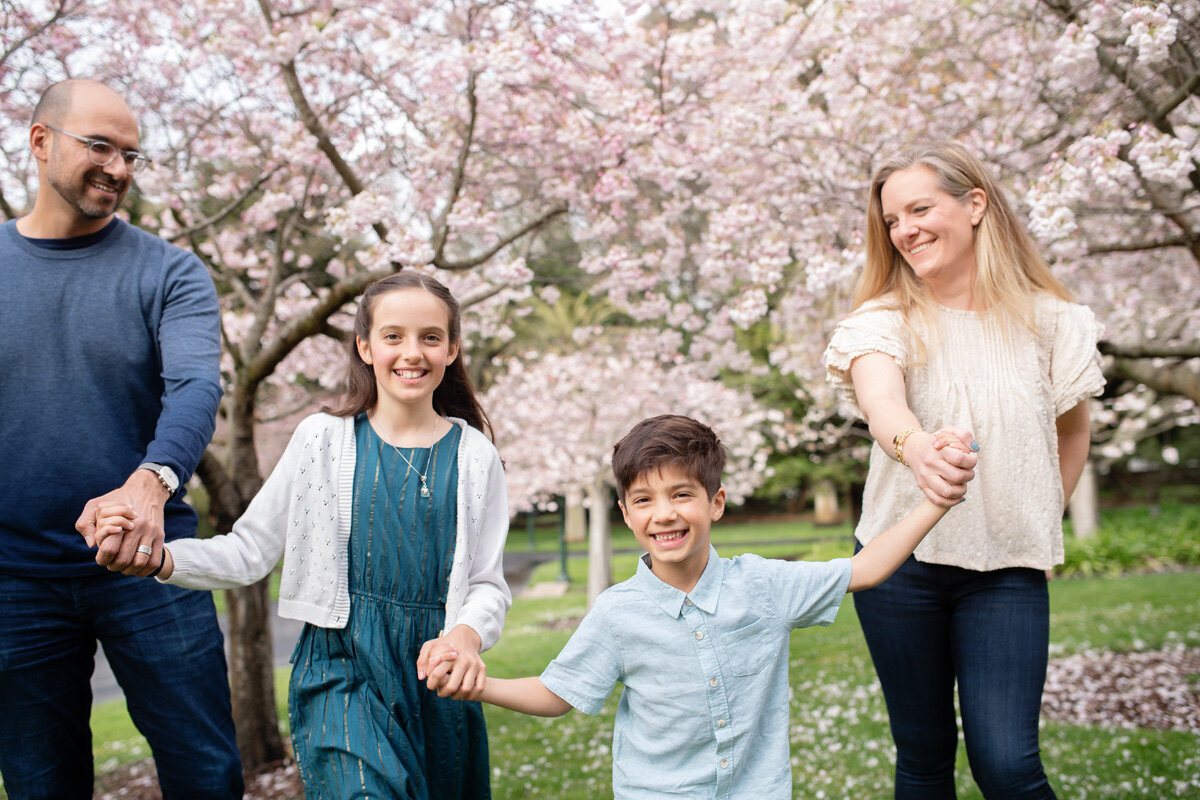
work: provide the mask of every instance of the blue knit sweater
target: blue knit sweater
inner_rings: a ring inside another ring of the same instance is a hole
[[[0,229],[0,572],[30,576],[66,576],[104,573],[73,526],[86,501],[121,486],[143,460],[167,464],[186,482],[211,438],[219,397],[219,313],[213,281],[197,257],[122,221],[116,219],[99,234],[74,240],[32,241],[21,236],[11,220]],[[168,501],[164,520],[167,540],[195,535],[197,514],[183,502],[182,491]]]

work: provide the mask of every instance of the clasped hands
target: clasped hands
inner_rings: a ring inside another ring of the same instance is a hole
[[[429,690],[434,691],[441,697],[462,700],[474,700],[479,698],[485,686],[486,667],[480,655],[481,640],[479,634],[467,625],[457,625],[444,635],[424,643],[418,656],[416,667],[419,680],[424,680]]]
[[[967,483],[974,478],[979,448],[970,431],[960,428],[947,427],[934,432],[918,431],[908,436],[904,442],[903,449],[905,460],[912,471],[920,489],[931,502],[942,507],[951,507],[964,501],[967,490]]]
[[[134,576],[148,576],[162,562],[164,542],[164,508],[168,495],[153,473],[140,469],[134,472],[121,487],[87,502],[74,526],[90,547],[96,548],[96,562],[111,571]],[[149,554],[138,548],[149,548]]]

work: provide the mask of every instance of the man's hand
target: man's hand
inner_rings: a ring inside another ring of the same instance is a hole
[[[96,562],[112,571],[128,575],[145,576],[154,571],[161,561],[164,542],[163,510],[169,494],[151,471],[137,469],[122,486],[87,502],[75,526],[90,547],[97,547]],[[127,506],[133,513],[129,526],[121,532],[108,525],[102,533],[97,526],[103,506]]]

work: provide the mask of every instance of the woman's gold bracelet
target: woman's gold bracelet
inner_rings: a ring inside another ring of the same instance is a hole
[[[908,466],[903,456],[903,447],[908,437],[914,433],[923,432],[923,429],[919,427],[909,427],[896,434],[893,440],[894,452],[897,460],[904,466]]]

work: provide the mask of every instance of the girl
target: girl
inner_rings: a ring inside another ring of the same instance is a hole
[[[384,797],[429,799],[490,797],[487,738],[480,704],[441,699],[422,685],[413,667],[423,644],[436,639],[456,656],[445,680],[459,688],[482,684],[485,672],[479,653],[497,642],[511,598],[502,573],[502,555],[509,519],[501,460],[487,435],[489,423],[474,394],[460,357],[460,307],[446,288],[429,276],[403,271],[367,288],[358,307],[345,396],[340,406],[300,423],[277,467],[228,535],[169,543],[158,580],[190,588],[213,589],[247,585],[265,576],[282,557],[279,614],[306,622],[292,659],[289,711],[295,753],[309,800]],[[122,531],[130,514],[121,507],[102,509],[98,537]]]
[[[877,170],[868,200],[866,264],[855,294],[855,312],[839,324],[825,355],[830,379],[860,409],[875,440],[856,538],[864,545],[895,522],[922,495],[943,506],[960,502],[966,489],[962,479],[976,463],[974,456],[944,447],[929,430],[956,423],[971,430],[988,453],[975,478],[970,501],[938,525],[903,566],[883,585],[855,596],[855,604],[885,696],[897,749],[896,798],[954,799],[957,731],[953,691],[957,683],[966,747],[973,776],[986,798],[1054,798],[1039,756],[1038,721],[1048,653],[1048,598],[1045,572],[1063,559],[1061,513],[1083,469],[1089,446],[1088,397],[1099,393],[1104,385],[1097,348],[1099,329],[1089,309],[1070,302],[1066,288],[1053,276],[987,169],[962,146],[940,142],[904,153]]]

